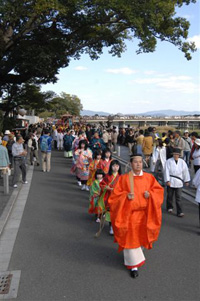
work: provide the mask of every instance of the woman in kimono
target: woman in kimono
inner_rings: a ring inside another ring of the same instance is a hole
[[[112,160],[111,164],[110,165],[108,174],[106,174],[100,184],[101,190],[101,195],[98,202],[103,211],[107,212],[106,213],[106,221],[110,222],[109,223],[110,228],[109,231],[110,235],[113,235],[113,231],[110,218],[110,214],[109,210],[108,201],[109,198],[120,177],[121,173],[121,165],[118,160]]]
[[[101,150],[97,150],[96,152],[95,150],[94,156],[94,160],[90,163],[89,168],[89,177],[87,182],[87,186],[91,186],[93,182],[95,179],[95,174],[97,169],[99,169],[100,165],[101,156],[102,154]]]
[[[97,169],[95,173],[95,179],[92,184],[90,188],[90,195],[89,202],[90,200],[89,208],[88,212],[91,214],[95,214],[96,218],[96,222],[100,223],[100,218],[102,211],[101,207],[98,204],[99,197],[101,193],[101,189],[100,184],[103,179],[103,178],[105,175],[102,169]]]
[[[102,158],[100,162],[100,168],[103,169],[104,173],[107,174],[109,170],[110,164],[112,160],[112,154],[110,149],[108,148],[107,148],[103,151],[102,156]]]
[[[79,183],[80,181],[82,186],[81,190],[84,190],[89,191],[89,186],[88,188],[87,183],[89,176],[89,165],[92,160],[92,151],[88,148],[88,144],[86,140],[80,140],[79,144],[79,148],[75,151],[76,173],[77,179]]]

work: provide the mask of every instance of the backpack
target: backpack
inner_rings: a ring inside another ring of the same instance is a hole
[[[49,147],[48,142],[48,140],[49,136],[45,137],[42,137],[42,140],[40,144],[40,148],[42,152],[47,152]]]

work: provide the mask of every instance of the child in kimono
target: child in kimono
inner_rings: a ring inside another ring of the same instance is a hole
[[[79,148],[75,151],[76,169],[76,175],[78,182],[80,182],[82,186],[81,190],[84,190],[89,191],[89,186],[88,188],[87,183],[89,175],[89,165],[92,160],[92,151],[88,148],[88,144],[86,140],[80,140],[79,143]]]
[[[121,173],[121,166],[118,160],[112,160],[110,164],[109,171],[107,175],[106,175],[100,183],[101,191],[101,195],[98,202],[103,211],[105,211],[106,217],[106,221],[108,221],[110,226],[109,232],[111,236],[112,234],[113,236],[113,229],[111,224],[110,215],[109,209],[108,200],[112,192],[120,177]]]
[[[94,156],[94,160],[90,163],[89,168],[89,177],[87,182],[87,186],[91,186],[95,179],[95,176],[96,170],[100,168],[100,162],[102,153],[101,150],[97,150],[96,152],[95,150]]]
[[[107,148],[103,151],[102,156],[102,158],[100,162],[100,168],[103,169],[104,173],[107,174],[109,170],[110,164],[112,160],[112,153],[110,149],[108,148]]]
[[[105,175],[102,169],[97,169],[95,173],[95,179],[92,184],[90,188],[90,195],[89,202],[90,200],[89,208],[88,212],[91,214],[95,214],[96,216],[96,222],[100,222],[100,218],[102,211],[98,204],[99,197],[101,193],[101,191],[100,184],[103,179],[103,178]]]

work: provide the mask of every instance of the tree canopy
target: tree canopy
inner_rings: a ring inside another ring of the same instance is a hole
[[[54,117],[59,118],[63,115],[68,112],[72,115],[79,116],[81,111],[83,107],[79,98],[75,95],[71,95],[64,92],[63,91],[60,95],[60,96],[55,97],[50,101],[48,103],[48,111],[54,113]]]
[[[109,51],[112,55],[119,55],[126,49],[125,42],[127,39],[137,41],[138,45],[137,53],[146,52],[153,52],[156,48],[157,40],[167,41],[178,47],[185,55],[188,60],[191,59],[191,54],[195,49],[195,45],[186,41],[190,24],[185,18],[175,17],[175,9],[185,4],[195,3],[197,0],[82,0],[0,0],[0,91],[4,89],[6,84],[20,84],[30,82],[38,84],[42,83],[55,82],[60,68],[68,66],[71,59],[79,59],[82,53],[86,53],[93,59],[97,59],[102,53],[103,47],[108,47]]]
[[[41,89],[39,85],[29,84],[30,83],[26,83],[24,84],[19,85],[13,84],[9,84],[5,86],[2,97],[2,101],[0,103],[0,108],[4,113],[4,117],[6,118],[9,114],[11,112],[17,112],[17,111],[20,107],[30,111],[31,110],[35,110],[36,114],[37,114],[45,110],[48,106],[48,102],[50,102],[57,95],[53,91],[41,92]]]

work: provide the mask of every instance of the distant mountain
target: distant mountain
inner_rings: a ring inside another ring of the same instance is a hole
[[[100,116],[109,116],[110,114],[110,113],[98,111],[84,110],[81,111],[81,116],[95,116],[93,115],[98,114]]]
[[[192,115],[200,115],[200,111],[184,111],[168,110],[162,110],[158,111],[151,111],[143,113],[137,114],[134,115],[145,116],[162,116],[160,117],[165,116],[175,116]]]
[[[142,113],[136,114],[134,113],[124,114],[124,116],[134,115],[141,116],[151,116],[155,117],[155,116],[159,117],[170,116],[175,116],[194,115],[200,115],[200,111],[185,111],[167,110],[161,110],[157,111],[150,111]],[[98,114],[100,116],[105,116],[114,115],[123,116],[123,114],[119,113],[115,114],[106,112],[99,111],[83,110],[81,112],[81,116],[93,116],[96,114]]]

